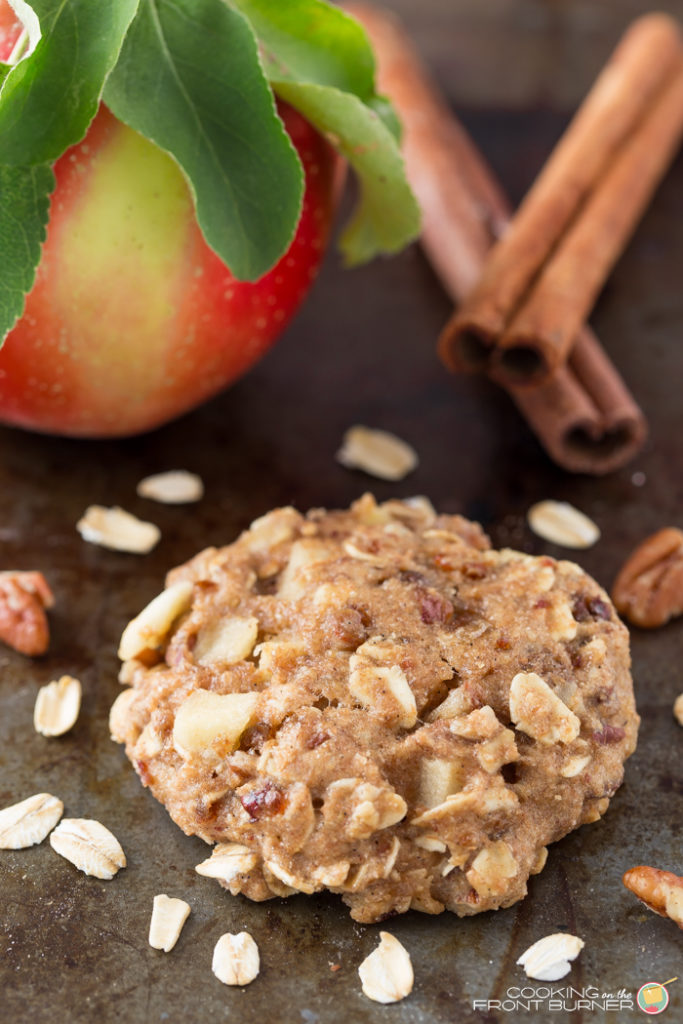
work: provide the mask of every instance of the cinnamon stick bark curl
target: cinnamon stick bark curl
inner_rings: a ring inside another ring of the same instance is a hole
[[[408,177],[422,208],[423,224],[421,243],[446,291],[456,303],[462,301],[477,284],[489,250],[504,233],[510,218],[510,207],[486,163],[437,90],[395,15],[362,3],[346,4],[346,9],[365,26],[377,55],[379,88],[393,101],[403,123],[403,151]],[[508,391],[552,458],[560,465],[573,472],[606,473],[626,463],[642,447],[646,434],[646,421],[618,373],[588,326],[579,330],[568,364],[554,373],[547,383],[533,389],[508,387]],[[473,338],[473,358],[489,359],[487,351],[478,352],[478,340]]]
[[[447,326],[440,340],[441,357],[454,368],[468,371],[486,370],[508,385],[535,385],[566,361],[579,329],[670,161],[683,134],[683,46],[677,23],[665,14],[649,14],[633,22],[522,203],[504,237],[495,246],[474,289]]]

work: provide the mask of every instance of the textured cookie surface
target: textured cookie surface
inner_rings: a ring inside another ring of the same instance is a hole
[[[629,671],[628,636],[604,591],[575,564],[491,549],[479,527],[457,516],[437,515],[425,499],[379,505],[367,494],[347,511],[314,510],[304,517],[289,507],[267,514],[227,548],[207,550],[169,574],[165,595],[128,627],[122,643],[122,681],[130,684],[113,705],[110,726],[142,779],[185,832],[219,844],[223,867],[212,870],[231,891],[255,899],[328,889],[342,894],[355,919],[367,922],[410,909],[466,915],[511,904],[525,895],[528,876],[542,869],[548,845],[579,825],[599,819],[623,777],[623,761],[635,748],[638,723]]]

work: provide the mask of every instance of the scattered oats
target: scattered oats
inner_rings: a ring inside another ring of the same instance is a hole
[[[154,524],[143,521],[119,507],[108,508],[91,504],[77,524],[77,529],[85,541],[123,552],[145,554],[152,550],[161,538],[160,529]]]
[[[673,707],[673,713],[679,724],[683,726],[683,693],[676,698]]]
[[[76,722],[80,709],[82,693],[81,683],[78,679],[65,675],[57,681],[53,681],[39,690],[34,708],[34,727],[37,732],[47,737],[60,736],[70,730]]]
[[[158,648],[162,644],[169,632],[173,623],[191,604],[193,586],[191,582],[183,580],[173,584],[156,596],[126,627],[121,637],[118,652],[119,658],[124,661],[134,658],[145,650]]]
[[[189,904],[180,899],[168,897],[165,893],[154,896],[149,935],[149,946],[167,952],[173,950],[191,910]]]
[[[418,466],[418,457],[414,449],[408,444],[391,433],[362,426],[354,426],[345,432],[342,446],[336,456],[338,461],[347,468],[360,469],[369,474],[384,480],[397,481],[402,479]]]
[[[236,934],[226,933],[221,936],[215,946],[212,963],[212,971],[220,981],[227,985],[243,986],[248,984],[256,978],[260,969],[260,961],[258,948],[254,940],[248,932],[243,932]]]
[[[413,988],[414,976],[409,954],[399,941],[388,932],[380,931],[380,944],[363,962],[357,970],[361,979],[363,992],[369,999],[384,1004],[397,1002],[409,995]]]
[[[526,950],[517,961],[519,965],[523,966],[527,976],[536,980],[547,981],[556,981],[568,974],[571,969],[570,962],[576,958],[585,944],[583,940],[569,933],[554,933],[539,940]]]
[[[248,847],[237,843],[222,843],[215,847],[210,857],[195,867],[196,872],[205,877],[215,878],[227,883],[239,874],[248,873],[255,865],[258,858]]]
[[[184,470],[173,470],[148,476],[140,481],[137,486],[137,494],[141,497],[150,499],[165,504],[182,504],[196,502],[202,499],[204,492],[204,487],[201,478],[197,475]]]
[[[586,548],[592,546],[600,537],[600,531],[596,524],[584,514],[566,502],[548,500],[532,505],[527,514],[527,520],[532,531],[544,539],[561,546],[572,548]]]
[[[88,819],[63,819],[57,827],[50,835],[50,844],[55,851],[84,873],[102,879],[110,879],[122,868],[126,866],[126,857],[117,839],[108,829],[96,820]]]
[[[0,849],[23,849],[42,842],[59,821],[64,809],[62,801],[48,793],[41,793],[32,796],[18,803],[0,810]]]

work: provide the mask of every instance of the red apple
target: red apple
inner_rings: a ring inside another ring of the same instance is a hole
[[[256,283],[239,282],[206,244],[196,222],[188,186],[174,161],[149,141],[121,123],[102,105],[83,141],[64,153],[54,166],[58,186],[52,198],[47,236],[34,287],[27,299],[25,311],[0,350],[0,422],[52,433],[97,437],[133,434],[159,425],[196,406],[244,373],[268,349],[302,302],[322,261],[332,216],[335,157],[330,147],[298,113],[282,104],[279,110],[304,166],[306,189],[301,218],[291,247],[274,268]],[[11,10],[0,1],[0,59],[7,59],[17,34]]]

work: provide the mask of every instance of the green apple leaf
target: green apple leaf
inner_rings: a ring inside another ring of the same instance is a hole
[[[269,79],[328,85],[353,94],[366,101],[374,95],[375,61],[364,27],[341,10],[321,0],[288,0],[284,2],[269,0],[232,0],[232,6],[239,8],[249,20],[259,40],[265,70]]]
[[[366,102],[369,107],[378,115],[390,132],[396,141],[400,143],[402,136],[402,126],[400,120],[393,107],[389,99],[380,95],[376,95]]]
[[[221,0],[140,0],[140,7],[123,46],[120,58],[106,85],[103,98],[115,115],[172,155],[185,173],[195,200],[196,215],[206,241],[239,279],[255,280],[269,270],[290,245],[299,218],[303,191],[303,172],[295,150],[277,114],[274,99],[260,63],[256,39],[247,20]]]
[[[277,93],[299,111],[320,131],[328,137],[356,171],[360,185],[360,197],[356,208],[340,239],[340,246],[348,265],[356,265],[370,259],[378,253],[394,253],[419,235],[420,223],[419,207],[406,179],[402,158],[393,136],[379,116],[356,96],[330,87],[277,81],[274,86]]]
[[[33,0],[30,5],[21,0],[10,0],[11,5],[28,30],[32,49],[5,74],[0,93],[0,160],[3,164],[23,166],[54,161],[70,146],[82,138],[97,110],[104,81],[117,60],[123,39],[137,8],[139,0]],[[35,37],[39,22],[39,38]]]
[[[54,174],[48,164],[31,167],[0,166],[0,251],[2,255],[2,272],[0,276],[0,345],[24,310],[25,296],[33,286],[49,215],[50,196],[55,186]]]
[[[270,0],[231,0],[248,17],[258,37],[265,69],[276,93],[300,111],[348,160],[360,178],[361,199],[340,243],[348,264],[362,263],[381,252],[396,252],[419,234],[419,208],[407,182],[397,143],[400,133],[399,122],[388,100],[374,93],[374,56],[364,28],[349,16],[321,0],[290,0],[286,3],[275,3]]]
[[[271,82],[285,81],[331,86],[357,96],[376,111],[397,139],[400,135],[399,121],[388,100],[375,94],[375,59],[369,39],[362,25],[343,11],[322,0],[289,0],[285,3],[275,3],[271,0],[231,0],[233,6],[239,8],[249,20],[258,38],[265,72]]]

